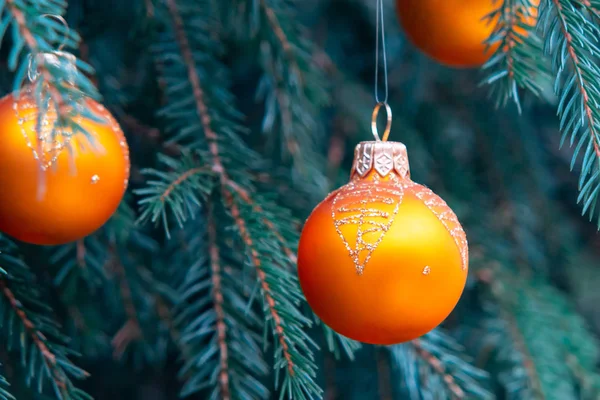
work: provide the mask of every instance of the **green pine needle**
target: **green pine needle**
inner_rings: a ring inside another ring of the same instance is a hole
[[[21,364],[26,373],[25,377],[27,385],[42,393],[48,385],[58,400],[72,400],[87,399],[92,397],[75,387],[71,379],[85,379],[89,375],[68,359],[77,354],[67,346],[69,340],[61,331],[60,325],[56,321],[51,308],[44,299],[42,290],[34,275],[26,264],[19,258],[16,246],[0,234],[0,263],[8,273],[0,279],[0,336],[10,352],[20,356]]]
[[[32,84],[34,98],[42,116],[49,107],[57,111],[57,120],[53,127],[52,135],[61,135],[64,128],[72,134],[82,133],[93,143],[93,137],[77,121],[77,117],[96,119],[100,118],[83,107],[84,95],[98,100],[101,96],[85,73],[93,73],[92,67],[77,58],[70,59],[73,55],[66,50],[77,48],[80,42],[80,37],[75,31],[66,27],[56,19],[47,15],[63,16],[66,12],[67,3],[62,1],[6,0],[0,2],[0,43],[10,27],[13,42],[8,59],[8,68],[15,73],[13,91],[18,95],[25,84]],[[32,72],[38,76],[33,82],[29,81],[28,76]],[[57,52],[60,46],[64,48]]]
[[[7,388],[10,386],[6,378],[1,375],[0,376],[0,400],[15,400],[15,397],[13,396],[9,393]]]
[[[488,376],[486,372],[473,366],[468,358],[464,353],[464,349],[450,337],[438,329],[410,343],[386,347],[390,350],[395,366],[405,378],[398,380],[399,390],[412,398],[418,398],[422,396],[426,398],[445,398],[494,399],[493,395],[484,387]]]
[[[495,28],[487,42],[488,46],[498,46],[494,53],[483,67],[486,77],[482,83],[491,85],[491,94],[496,100],[497,106],[505,106],[509,100],[513,101],[521,113],[521,104],[519,89],[523,88],[537,95],[541,92],[545,83],[549,81],[549,66],[543,54],[542,42],[535,32],[535,27],[527,23],[527,19],[534,18],[538,13],[538,9],[533,4],[533,0],[501,0],[496,2],[499,7],[485,18],[489,21],[497,20]]]
[[[555,91],[559,98],[558,113],[562,135],[561,144],[567,142],[574,148],[571,169],[581,154],[581,169],[579,183],[580,192],[577,203],[582,204],[582,214],[588,214],[591,221],[600,209],[596,207],[600,196],[600,71],[596,58],[600,52],[598,39],[600,35],[600,27],[592,20],[600,7],[600,3],[595,1],[549,0],[543,17],[546,21],[546,49],[553,57],[554,74],[556,74]],[[597,225],[600,230],[600,214],[597,218]]]

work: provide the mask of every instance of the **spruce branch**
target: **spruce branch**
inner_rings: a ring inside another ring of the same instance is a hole
[[[4,36],[8,27],[12,25],[13,43],[9,57],[9,69],[16,72],[13,87],[14,92],[18,92],[27,78],[31,67],[38,76],[33,82],[36,101],[40,110],[56,111],[57,115],[56,127],[68,127],[74,132],[87,133],[74,118],[80,115],[87,118],[98,119],[87,107],[81,107],[82,96],[86,95],[96,99],[100,97],[93,83],[84,75],[93,73],[92,67],[78,59],[71,61],[68,57],[75,57],[63,50],[56,52],[56,47],[60,42],[67,48],[76,48],[80,41],[79,35],[47,15],[63,16],[66,11],[67,2],[44,2],[29,0],[5,0],[0,6],[0,42]]]
[[[251,207],[254,212],[262,216],[262,221],[268,229],[275,237],[280,250],[286,255],[291,263],[295,264],[297,261],[297,257],[295,251],[293,251],[290,243],[284,238],[279,229],[273,222],[276,218],[276,215],[271,215],[259,204],[253,200],[248,191],[243,188],[231,180],[226,180],[225,182],[228,188],[250,207]]]
[[[215,321],[219,351],[219,372],[218,374],[219,392],[222,399],[227,400],[231,398],[229,383],[228,349],[227,342],[227,330],[223,305],[223,295],[221,283],[221,264],[218,245],[217,247],[217,236],[215,222],[211,215],[208,221],[208,237],[211,269],[212,291],[212,297],[216,319]]]
[[[276,139],[281,143],[281,152],[284,157],[291,156],[295,174],[295,181],[307,183],[318,189],[325,190],[326,180],[323,174],[325,161],[319,153],[319,139],[322,128],[318,121],[320,108],[328,104],[330,100],[326,88],[326,80],[313,61],[313,45],[303,35],[301,26],[294,18],[293,10],[286,1],[274,0],[241,0],[246,5],[245,9],[252,10],[252,15],[247,17],[252,21],[249,26],[254,26],[253,32],[260,43],[259,61],[264,73],[258,89],[258,97],[264,100],[266,108],[262,128],[265,133],[277,133]]]
[[[340,346],[350,361],[354,361],[355,357],[354,353],[361,348],[361,343],[343,336],[334,331],[326,325],[322,324],[326,342],[329,350],[338,360],[340,357]]]
[[[6,378],[0,373],[0,400],[16,400],[14,396],[7,390],[10,385]]]
[[[537,21],[538,7],[534,5],[533,0],[497,0],[498,8],[487,16],[488,21],[496,21],[495,27],[487,42],[487,46],[497,46],[495,52],[485,64],[483,69],[487,75],[483,82],[492,86],[491,95],[495,97],[497,106],[504,106],[511,99],[521,113],[521,104],[518,89],[523,87],[538,96],[542,89],[542,85],[549,77],[548,65],[543,57],[542,42],[535,32],[535,26],[532,21]]]
[[[210,167],[198,166],[192,155],[184,153],[182,157],[175,159],[162,154],[158,157],[160,164],[167,172],[155,169],[145,169],[141,171],[147,179],[146,187],[135,190],[136,194],[144,197],[139,203],[141,207],[140,221],[149,220],[154,223],[161,223],[166,229],[167,237],[170,237],[167,220],[168,213],[173,214],[180,228],[194,209],[201,205],[201,201],[212,189],[212,181],[213,173]]]
[[[127,318],[124,324],[114,337],[112,343],[115,350],[115,354],[116,358],[120,358],[129,343],[142,338],[143,334],[141,330],[138,316],[139,312],[133,298],[133,291],[126,272],[118,254],[115,243],[111,243],[108,248],[109,255],[106,268],[114,276],[115,276],[121,299]]]
[[[50,261],[54,266],[54,283],[58,287],[61,299],[72,319],[71,328],[74,348],[78,348],[87,356],[108,355],[111,351],[114,359],[122,359],[124,355],[131,355],[134,360],[142,360],[159,363],[166,355],[163,351],[167,338],[163,325],[155,323],[158,319],[153,302],[154,289],[162,287],[160,283],[149,282],[146,264],[157,259],[157,243],[135,224],[136,214],[128,205],[127,196],[114,215],[100,230],[78,242],[52,248]]]
[[[490,399],[494,397],[486,388],[487,373],[472,365],[464,354],[464,349],[453,339],[438,329],[422,337],[407,344],[388,346],[395,364],[405,377],[401,390],[407,390],[411,397],[419,398],[422,394],[431,398],[476,399]]]
[[[507,368],[504,372],[500,374],[500,380],[510,389],[510,393],[515,394],[536,398],[544,398],[540,379],[522,333],[519,329],[515,319],[506,310],[502,310],[500,314],[501,318],[500,326],[491,330],[492,332],[500,330],[501,334],[508,334],[509,340],[504,340],[498,335],[500,360],[509,364],[513,368]],[[514,368],[514,364],[518,365],[522,368],[521,372]]]
[[[238,230],[246,246],[248,256],[255,268],[263,298],[264,310],[271,328],[278,342],[275,353],[275,366],[280,369],[285,369],[287,373],[283,380],[281,397],[287,394],[289,398],[305,399],[315,395],[320,395],[321,390],[314,380],[316,373],[311,348],[317,346],[303,328],[310,326],[311,322],[298,308],[303,299],[294,270],[285,267],[290,261],[287,256],[277,254],[277,250],[273,251],[272,246],[265,243],[265,232],[270,232],[262,222],[262,218],[248,221],[241,215],[252,215],[252,208],[238,201],[232,192],[224,192],[225,201],[234,220]],[[263,203],[267,203],[267,199],[261,199]],[[276,372],[276,383],[279,376]]]
[[[600,28],[590,21],[589,12],[594,10],[598,2],[561,0],[549,0],[548,13],[549,17],[546,47],[553,57],[554,71],[557,77],[555,83],[555,92],[559,97],[558,112],[562,134],[561,145],[568,139],[570,146],[574,146],[571,168],[573,168],[583,148],[582,164],[579,182],[580,193],[577,202],[582,204],[582,214],[589,213],[590,221],[593,217],[600,195],[600,69],[596,59],[599,52],[598,43]],[[600,230],[600,217],[598,217],[598,227]]]
[[[74,386],[70,378],[83,379],[88,377],[87,373],[72,363],[67,357],[76,354],[66,346],[68,339],[61,332],[50,307],[44,301],[35,277],[28,267],[16,254],[16,246],[0,235],[0,247],[3,251],[0,255],[0,263],[7,274],[0,277],[0,315],[4,321],[0,320],[0,324],[4,329],[0,330],[0,335],[5,338],[9,351],[13,350],[21,354],[21,364],[27,369],[26,383],[31,386],[36,379],[37,392],[43,393],[44,381],[50,381],[57,399],[66,400],[88,400],[92,397]]]
[[[76,290],[77,286],[83,283],[90,289],[97,289],[106,279],[104,268],[106,257],[106,248],[97,235],[91,235],[76,242],[56,247],[51,252],[49,259],[50,263],[58,267],[54,276],[54,284],[65,289],[65,291]]]
[[[497,303],[496,311],[503,322],[489,328],[490,338],[497,347],[501,370],[500,378],[511,398],[576,398],[580,387],[584,398],[595,399],[600,393],[600,375],[596,364],[600,353],[597,343],[582,318],[578,316],[573,307],[563,294],[540,278],[525,280],[513,273],[503,269],[496,269],[485,281],[489,283],[491,292]]]
[[[252,266],[263,301],[267,332],[275,337],[275,354],[276,382],[281,369],[285,375],[281,388],[281,397],[304,399],[318,395],[322,392],[315,382],[316,368],[311,350],[315,345],[303,329],[312,322],[299,311],[302,296],[293,268],[295,257],[289,237],[294,231],[295,225],[289,222],[289,214],[262,196],[257,195],[252,180],[252,175],[246,172],[258,156],[247,148],[238,136],[245,130],[239,123],[240,115],[231,105],[231,95],[226,91],[227,83],[221,74],[209,75],[224,68],[214,59],[214,49],[207,47],[207,31],[197,28],[196,18],[209,9],[183,1],[167,0],[166,4],[172,35],[161,45],[157,58],[163,70],[167,96],[177,95],[179,100],[163,109],[160,114],[169,121],[168,132],[175,132],[175,137],[183,146],[208,152],[199,154],[196,163],[210,164],[216,186],[210,198],[212,207],[222,205],[233,224],[242,247],[242,254],[248,254],[239,264]],[[197,390],[203,374],[185,384]],[[273,255],[274,246],[282,251]],[[203,57],[196,56],[202,48]],[[187,121],[181,120],[181,116],[189,117]],[[257,216],[256,210],[263,212]]]
[[[161,313],[169,322],[172,337],[182,353],[183,364],[178,376],[185,382],[181,394],[187,396],[204,389],[210,390],[211,398],[236,399],[267,399],[270,393],[261,382],[268,370],[259,347],[261,319],[252,308],[247,308],[247,299],[240,270],[228,266],[231,256],[236,254],[222,238],[224,233],[215,222],[216,212],[213,207],[207,207],[206,218],[199,217],[188,222],[174,237],[173,253],[170,257],[171,264],[188,266],[181,278],[171,279],[175,296],[170,296],[174,305],[171,312],[161,300]],[[201,224],[197,221],[205,222],[206,234],[198,234]],[[183,243],[186,247],[186,253],[180,251]],[[181,273],[176,272],[173,276],[180,277]]]
[[[465,394],[461,387],[457,383],[455,379],[446,369],[440,359],[423,348],[419,339],[412,341],[412,344],[418,356],[422,358],[435,372],[442,376],[445,383],[452,396],[460,399],[464,398]]]

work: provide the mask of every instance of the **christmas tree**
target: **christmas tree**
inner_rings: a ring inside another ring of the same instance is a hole
[[[511,0],[383,1],[383,24],[378,23],[377,0],[0,0],[0,85],[5,96],[0,107],[0,400],[13,399],[424,399],[600,399],[598,289],[600,276],[597,232],[600,224],[600,0]],[[442,196],[461,221],[469,241],[469,275],[460,302],[443,324],[425,335],[405,343],[383,346],[361,344],[338,334],[318,319],[306,302],[297,273],[297,251],[303,222],[328,193],[347,183],[356,144],[373,139],[371,131],[374,74],[382,88],[382,54],[387,55],[386,96],[394,116],[390,139],[404,143],[410,154],[410,176]],[[80,174],[52,170],[66,142],[93,137],[104,129],[105,159],[82,151],[75,159]],[[115,116],[110,127],[99,129],[92,110]],[[21,198],[34,179],[42,200]],[[17,152],[10,137],[30,138],[26,151]],[[36,108],[35,117],[22,117],[20,106]],[[377,33],[385,25],[385,54]]]

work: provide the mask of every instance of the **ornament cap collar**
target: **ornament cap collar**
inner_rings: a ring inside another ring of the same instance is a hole
[[[372,171],[376,171],[380,176],[385,177],[392,173],[398,174],[401,178],[410,178],[410,171],[406,145],[400,142],[376,141],[365,141],[358,144],[355,149],[354,159],[352,168],[351,177],[357,175],[362,178],[366,176]]]

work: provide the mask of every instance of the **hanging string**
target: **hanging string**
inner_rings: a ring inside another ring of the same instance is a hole
[[[376,104],[372,116],[372,133],[377,141],[387,141],[391,129],[392,115],[391,109],[388,103],[388,81],[387,60],[385,36],[385,30],[383,10],[383,0],[376,0],[376,30],[375,73],[375,88],[374,88]],[[382,106],[386,108],[387,120],[386,127],[381,140],[379,136],[377,126],[377,117]],[[383,83],[384,95],[382,100],[379,96],[380,53],[380,37],[381,39],[381,56],[383,63]]]
[[[383,0],[376,0],[377,3],[376,8],[376,48],[375,55],[376,53],[375,80],[375,99],[377,103],[387,103],[388,99],[388,81],[387,62],[384,19],[383,12]],[[384,89],[384,96],[383,100],[380,99],[379,94],[380,55],[380,54],[380,36],[381,40],[383,67]]]

